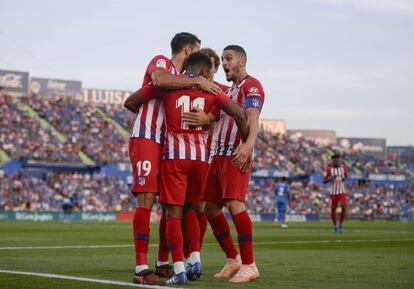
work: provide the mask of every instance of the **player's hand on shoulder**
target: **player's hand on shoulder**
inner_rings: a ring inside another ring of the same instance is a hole
[[[213,82],[212,82],[201,76],[198,76],[197,78],[197,82],[196,86],[202,90],[212,94],[217,95],[220,93],[222,93],[221,89]]]

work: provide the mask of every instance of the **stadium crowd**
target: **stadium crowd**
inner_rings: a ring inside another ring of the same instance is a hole
[[[100,108],[104,111],[113,119],[129,132],[132,131],[135,119],[136,116],[132,113],[127,110],[122,106],[120,105],[107,104],[103,105],[99,105],[99,109]]]
[[[350,214],[358,214],[367,216],[384,215],[399,215],[403,205],[408,199],[411,203],[414,199],[414,187],[410,185],[401,186],[397,186],[393,184],[381,184],[375,185],[355,182],[347,184],[348,206],[348,210]],[[294,214],[316,214],[320,213],[329,214],[330,212],[329,186],[320,185],[304,180],[302,181],[291,181],[290,188],[289,213]],[[275,181],[270,179],[257,179],[256,181],[252,181],[249,188],[247,200],[247,206],[251,213],[275,213],[275,196],[274,191],[275,185]]]
[[[259,132],[255,150],[255,169],[270,169],[281,171],[287,171],[295,173],[302,173],[324,175],[326,166],[330,161],[330,156],[334,150],[341,153],[351,173],[357,173],[365,175],[370,173],[381,174],[401,174],[404,170],[404,166],[396,161],[386,160],[383,155],[352,150],[346,150],[339,146],[326,146],[320,145],[313,140],[286,134],[282,135],[274,135],[269,132]]]
[[[12,159],[21,160],[38,160],[50,162],[81,162],[78,154],[78,150],[74,144],[62,144],[50,129],[43,128],[37,120],[32,117],[24,110],[22,106],[14,102],[12,98],[4,95],[0,95],[0,146]]]
[[[75,146],[79,150],[83,151],[98,164],[115,164],[119,162],[129,162],[127,140],[117,130],[113,123],[104,120],[97,112],[95,106],[80,101],[73,98],[64,96],[56,97],[51,101],[44,97],[34,96],[21,99],[35,109],[41,117],[47,120],[59,131],[65,135],[67,144]]]
[[[23,171],[14,176],[7,176],[0,173],[0,186],[2,189],[0,192],[0,210],[11,210],[56,211],[61,210],[64,197],[72,199],[76,209],[83,211],[95,212],[106,211],[131,211],[134,205],[129,194],[129,186],[126,180],[122,178],[113,177],[98,173],[81,173],[55,172],[51,171],[40,173],[32,173],[28,171]]]
[[[128,138],[122,136],[115,125],[101,116],[94,105],[71,98],[62,96],[51,99],[34,95],[17,101],[7,95],[0,95],[0,148],[15,160],[34,160],[52,162],[81,162],[78,152],[83,151],[98,164],[107,164],[128,163]],[[23,209],[38,210],[60,210],[62,198],[70,196],[78,209],[88,211],[130,211],[133,206],[129,193],[129,185],[125,179],[96,173],[50,172],[34,173],[23,171],[14,176],[0,175],[0,209],[15,210]],[[333,150],[340,150],[351,173],[358,173],[366,176],[371,173],[403,174],[405,166],[395,161],[389,161],[378,155],[351,151],[345,151],[338,147],[319,145],[314,141],[301,137],[285,135],[273,135],[268,132],[261,131],[256,142],[254,170],[273,170],[286,173],[323,175]],[[392,215],[399,214],[403,202],[408,198],[414,199],[414,190],[411,186],[399,187],[392,185],[373,185],[366,183],[350,183],[347,188],[349,199],[349,212],[355,214],[385,214]],[[326,187],[304,180],[291,182],[292,196],[289,205],[292,214],[320,213],[329,213],[329,195]],[[247,205],[251,213],[274,213],[274,180],[256,179],[251,181],[247,201]],[[133,127],[134,115],[115,105],[102,105],[98,108],[128,131]],[[29,114],[26,105],[28,106],[65,136],[62,142],[49,127],[40,124],[39,120]]]
[[[56,172],[50,171],[41,173],[35,172],[23,171],[14,176],[7,176],[3,173],[0,174],[0,210],[36,210],[60,211],[64,197],[72,198],[76,209],[83,211],[95,212],[106,211],[132,211],[134,206],[133,199],[129,193],[130,186],[125,179],[100,173],[84,173]],[[380,185],[368,185],[364,183],[347,184],[349,213],[368,216],[383,215],[399,215],[405,200],[414,200],[414,187],[410,186]],[[330,212],[328,187],[312,183],[307,180],[295,180],[290,183],[291,193],[289,203],[289,214],[314,214]],[[275,213],[275,181],[271,179],[257,178],[250,183],[246,204],[249,212],[254,214],[267,213]],[[156,211],[161,211],[158,206]]]

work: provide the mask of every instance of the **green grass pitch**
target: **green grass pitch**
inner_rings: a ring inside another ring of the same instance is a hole
[[[255,258],[261,274],[260,280],[246,284],[233,286],[225,280],[216,280],[210,277],[224,265],[225,257],[209,230],[202,253],[204,275],[202,279],[188,284],[187,288],[343,288],[414,288],[414,223],[380,222],[350,222],[345,224],[345,233],[334,235],[331,231],[331,224],[327,222],[311,223],[290,223],[288,229],[275,228],[268,222],[254,223]],[[57,222],[16,222],[0,221],[0,270],[9,270],[52,274],[131,282],[134,262],[131,231],[131,223],[72,222],[68,224]],[[128,287],[93,283],[0,273],[0,288],[128,288]],[[64,248],[20,249],[16,247],[39,246],[76,246],[79,245],[127,245],[122,247],[102,248]],[[150,265],[154,264],[157,240],[157,224],[153,224],[149,254]]]

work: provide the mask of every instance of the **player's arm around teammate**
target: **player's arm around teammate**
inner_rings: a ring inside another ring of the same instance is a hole
[[[161,103],[156,99],[141,106],[135,105],[132,97],[125,103],[125,107],[136,113],[136,118],[129,144],[129,151],[134,179],[131,191],[137,199],[137,205],[134,211],[133,222],[134,247],[135,251],[135,268],[134,283],[157,285],[164,283],[156,279],[155,274],[159,276],[169,276],[172,272],[168,262],[169,251],[165,239],[165,224],[166,220],[163,213],[159,226],[159,246],[155,273],[148,269],[147,257],[150,231],[150,216],[155,197],[159,191],[159,177],[161,170],[161,163],[165,132],[164,109]],[[170,58],[160,55],[155,56],[150,62],[144,75],[143,86],[151,82],[162,88],[169,89],[199,87],[208,91],[218,91],[215,87],[203,78],[183,79],[177,76],[183,72],[190,54],[200,49],[201,42],[194,34],[183,32],[175,35],[171,41],[171,47],[172,57]]]

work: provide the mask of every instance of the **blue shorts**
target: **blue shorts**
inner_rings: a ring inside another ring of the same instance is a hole
[[[287,209],[287,204],[283,202],[277,202],[276,205],[277,211],[281,213],[285,213]]]

